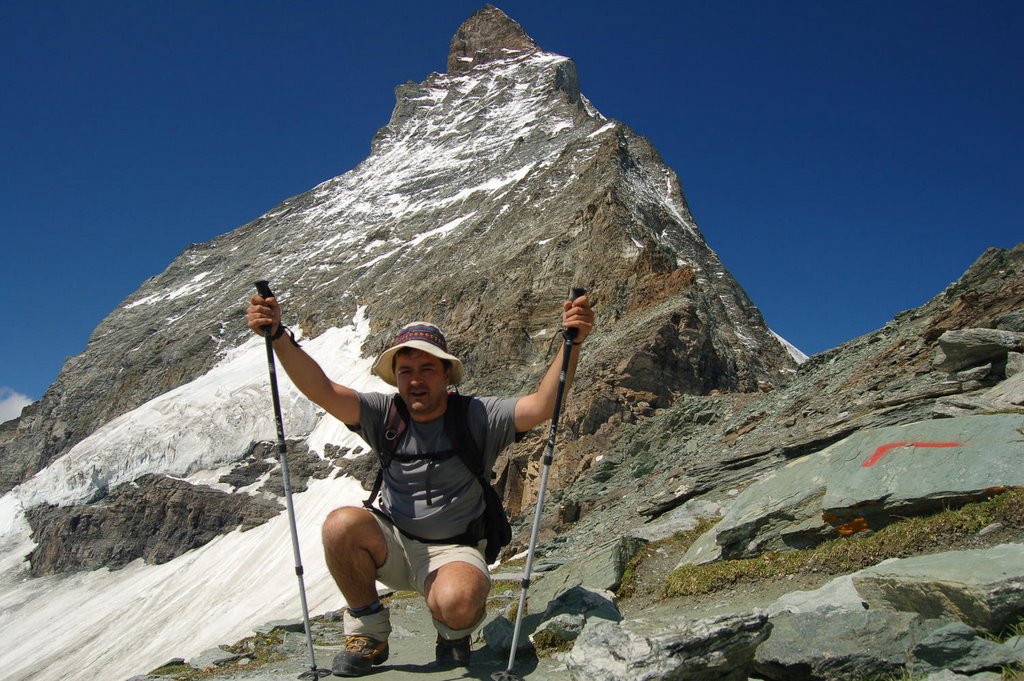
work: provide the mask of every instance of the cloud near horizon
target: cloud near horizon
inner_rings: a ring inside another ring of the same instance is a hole
[[[34,401],[27,396],[5,386],[0,386],[0,423],[19,417],[23,408]]]

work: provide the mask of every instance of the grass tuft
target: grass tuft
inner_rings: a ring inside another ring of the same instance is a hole
[[[1017,489],[1002,493],[986,501],[966,505],[957,509],[941,511],[932,515],[905,519],[892,524],[868,536],[833,539],[811,549],[765,553],[755,558],[722,561],[703,565],[685,565],[671,572],[666,580],[664,593],[666,597],[709,594],[743,582],[810,573],[843,574],[869,567],[889,558],[900,558],[927,552],[936,546],[974,537],[978,531],[995,522],[1018,529],[1024,529],[1024,490]]]
[[[629,598],[635,594],[637,583],[643,572],[643,565],[647,558],[659,549],[664,549],[674,554],[684,553],[697,539],[717,523],[717,519],[706,518],[700,520],[697,526],[690,530],[678,532],[669,537],[649,543],[628,562],[624,570],[620,585],[616,592],[618,598]]]

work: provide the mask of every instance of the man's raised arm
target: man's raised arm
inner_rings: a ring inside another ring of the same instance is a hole
[[[273,342],[275,354],[291,380],[305,396],[347,425],[358,425],[360,416],[360,403],[357,393],[353,390],[330,380],[316,361],[293,342],[288,334],[281,333]],[[281,310],[275,296],[264,298],[258,294],[253,296],[247,311],[247,324],[252,331],[262,336],[264,327],[270,326],[272,336],[278,332],[281,322]]]
[[[550,419],[553,415],[565,347],[563,342],[559,351],[540,383],[536,391],[518,399],[515,409],[515,431],[522,433]],[[563,305],[563,329],[577,329],[577,335],[573,342],[565,385],[567,389],[571,385],[581,346],[594,327],[594,314],[586,295],[571,301],[566,301]]]

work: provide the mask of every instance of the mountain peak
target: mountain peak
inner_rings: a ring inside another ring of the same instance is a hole
[[[529,53],[541,49],[525,32],[521,25],[513,20],[495,6],[487,4],[463,22],[451,40],[447,66],[449,74],[468,72],[473,66],[509,56],[510,52]]]

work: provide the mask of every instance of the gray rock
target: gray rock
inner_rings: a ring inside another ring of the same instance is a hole
[[[771,618],[772,629],[769,638],[757,648],[754,666],[759,674],[774,681],[803,681],[808,680],[855,681],[901,674],[916,643],[946,623],[938,620],[926,620],[915,614],[892,611],[833,609],[826,608],[798,614],[781,614]]]
[[[603,545],[577,560],[569,562],[546,574],[529,591],[529,600],[547,609],[549,603],[565,592],[579,586],[598,591],[614,591],[620,585],[627,563],[641,548],[646,542],[642,539],[631,537],[621,537]]]
[[[934,420],[893,427],[861,430],[815,454],[793,461],[745,489],[730,506],[722,520],[689,548],[680,564],[698,563],[719,558],[745,558],[769,550],[811,547],[826,539],[883,527],[893,520],[985,498],[991,489],[1024,485],[1024,469],[1019,462],[1019,429],[1024,427],[1024,414],[999,414]]]
[[[1024,347],[1024,333],[1012,331],[978,328],[945,331],[938,339],[940,352],[935,361],[936,369],[952,372],[994,361],[1004,360],[1009,351],[1020,352]]]
[[[945,552],[885,562],[857,573],[852,578],[858,593],[873,607],[888,607],[903,611],[920,613],[925,616],[957,619],[973,627],[996,632],[1016,622],[1024,611],[1024,544],[1005,544],[988,549]]]
[[[547,645],[553,647],[576,640],[582,631],[586,623],[586,618],[583,614],[567,613],[562,613],[544,621],[539,625],[534,633],[529,636],[535,647],[545,647],[538,644],[538,639],[542,639]]]
[[[748,677],[755,648],[768,634],[770,628],[766,612],[758,611],[753,613],[695,620],[680,617],[662,621],[627,620],[617,624],[601,620],[594,620],[588,623],[565,660],[573,678],[580,681],[598,679],[605,681],[653,681],[657,679],[686,679],[692,681],[745,681]]]
[[[971,674],[982,671],[995,671],[1024,662],[1024,652],[980,637],[975,629],[961,622],[952,622],[933,631],[914,647],[915,671],[924,665],[928,671],[947,669],[960,673]]]
[[[1001,681],[1002,675],[998,673],[990,672],[983,672],[978,674],[964,675],[948,670],[940,670],[942,671],[933,672],[924,677],[923,681],[958,681],[968,679],[975,681]]]
[[[987,535],[998,531],[1004,529],[1003,523],[997,521],[990,524],[978,531],[978,536],[982,537]]]
[[[583,615],[587,620],[594,619],[602,619],[614,622],[620,621],[622,616],[615,602],[615,595],[609,591],[594,591],[577,585],[561,593],[554,599],[549,602],[547,608],[540,619],[549,620],[564,614]]]
[[[993,369],[992,363],[987,363],[982,365],[959,371],[952,375],[954,380],[962,382],[976,381],[980,381],[990,376]]]
[[[868,607],[853,585],[853,575],[845,575],[836,578],[818,589],[810,591],[794,591],[780,597],[766,609],[772,617],[782,613],[803,613],[821,609],[862,611]]]
[[[1007,356],[1005,371],[1006,378],[1011,378],[1021,373],[1024,373],[1024,353],[1014,352],[1010,352]]]
[[[246,656],[229,652],[219,647],[206,650],[187,662],[191,668],[202,670],[209,670],[238,660]]]
[[[995,322],[994,328],[1005,330],[1020,332],[1024,332],[1024,310],[1018,310],[1000,316]]]
[[[301,618],[299,619],[275,620],[253,628],[255,633],[268,634],[276,630],[297,633],[305,633],[305,627],[304,622]]]
[[[985,397],[990,404],[992,410],[1004,409],[1024,406],[1024,371],[1020,371],[990,389],[985,393]]]
[[[614,594],[609,591],[593,591],[577,585],[562,591],[548,603],[546,610],[541,614],[526,615],[523,619],[517,650],[528,649],[538,633],[547,632],[549,636],[565,641],[574,640],[587,621],[593,620],[619,621],[623,618],[616,604]],[[498,616],[484,626],[482,633],[484,640],[490,648],[505,653],[511,649],[515,623],[505,616]]]
[[[481,631],[481,636],[487,646],[502,655],[507,654],[511,651],[515,630],[515,623],[503,615],[499,615],[485,624]],[[529,636],[538,623],[536,617],[532,622],[525,617],[521,627],[520,636],[516,644],[517,654],[531,649],[533,645]]]
[[[704,499],[698,498],[686,502],[679,507],[663,515],[656,520],[645,524],[636,529],[635,535],[649,541],[656,541],[673,535],[678,532],[693,530],[704,518],[719,518],[723,513],[723,508],[720,503]]]

